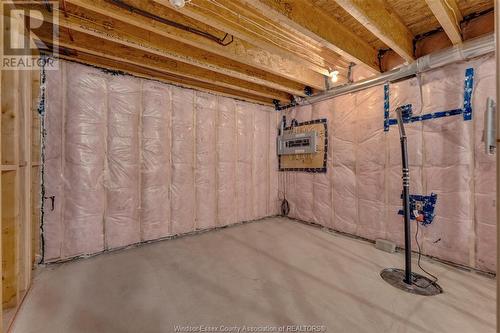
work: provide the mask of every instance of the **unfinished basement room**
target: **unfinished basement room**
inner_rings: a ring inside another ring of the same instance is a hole
[[[0,333],[288,333],[499,333],[497,270],[500,169],[500,117],[495,114],[499,94],[498,60],[499,0],[1,0],[0,229],[1,289]]]

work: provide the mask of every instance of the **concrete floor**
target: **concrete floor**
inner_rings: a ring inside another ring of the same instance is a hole
[[[17,317],[13,327],[13,333],[134,332],[174,332],[176,325],[235,326],[324,325],[327,332],[495,332],[495,280],[473,273],[466,272],[424,259],[423,265],[438,276],[445,293],[433,298],[406,294],[386,284],[379,276],[380,270],[387,267],[400,267],[403,262],[403,254],[389,254],[375,249],[372,244],[331,233],[286,219],[271,218],[265,220],[194,236],[170,240],[78,261],[39,269],[31,290]]]

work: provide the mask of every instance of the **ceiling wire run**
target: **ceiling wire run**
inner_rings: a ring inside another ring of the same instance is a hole
[[[200,36],[210,40],[222,46],[228,46],[234,41],[234,37],[227,32],[222,39],[208,32],[179,23],[159,16],[146,11],[137,7],[131,5],[122,0],[104,0],[110,3],[114,4],[128,11],[156,21]],[[230,35],[230,39],[228,38]]]

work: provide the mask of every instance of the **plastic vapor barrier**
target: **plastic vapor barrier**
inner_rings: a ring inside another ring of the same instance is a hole
[[[149,81],[142,81],[142,99],[143,103],[142,118],[141,145],[140,153],[142,162],[141,171],[141,228],[142,240],[149,240],[168,236],[171,232],[170,223],[165,223],[165,217],[170,217],[170,202],[171,166],[170,156],[171,138],[171,129],[170,116],[172,112],[172,104],[171,87],[157,82]]]
[[[390,118],[395,118],[395,108],[405,104],[413,104],[413,116],[461,108],[464,100],[464,72],[471,67],[475,70],[472,102],[473,114],[472,121],[464,121],[463,115],[406,123],[410,164],[411,194],[429,195],[432,191],[438,195],[434,221],[431,225],[421,228],[419,238],[423,253],[446,260],[484,270],[496,271],[495,155],[486,155],[483,139],[486,98],[495,96],[495,63],[493,57],[489,56],[455,64],[422,74],[418,77],[390,85]],[[284,111],[289,121],[294,118],[300,122],[320,118],[327,118],[329,122],[329,156],[326,174],[288,173],[286,186],[287,198],[291,207],[290,216],[317,223],[344,232],[370,239],[385,238],[403,245],[403,217],[397,213],[401,206],[402,191],[400,141],[397,126],[391,126],[388,132],[384,132],[384,87],[378,86],[354,93]],[[416,231],[416,224],[412,221],[412,240]],[[418,250],[414,241],[413,249]]]
[[[385,238],[403,245],[403,218],[397,213],[401,206],[401,163],[399,133],[395,125],[384,131],[384,87],[380,86],[283,111],[289,122],[293,117],[299,122],[322,118],[328,119],[328,156],[326,173],[277,172],[276,137],[281,115],[269,107],[129,76],[105,73],[99,69],[68,62],[61,62],[59,71],[47,71],[45,120],[43,233],[45,261],[50,262],[199,230],[214,228],[278,214],[284,194],[290,204],[290,216],[369,239]],[[429,195],[435,192],[438,197],[433,224],[420,227],[420,242],[423,254],[488,271],[496,271],[495,155],[486,155],[483,139],[486,98],[495,96],[495,65],[493,57],[488,56],[423,73],[417,77],[390,85],[390,118],[395,118],[394,110],[399,106],[411,103],[414,116],[462,108],[464,101],[464,73],[467,68],[474,68],[472,120],[466,121],[461,114],[406,124],[409,153],[411,194]],[[412,222],[413,241],[417,225]]]
[[[95,253],[155,239],[252,220],[278,213],[278,190],[277,163],[274,143],[278,116],[272,108],[125,75],[113,75],[92,67],[61,61],[59,70],[46,72],[46,94],[44,152],[45,167],[44,180],[45,191],[43,224],[44,256],[46,262]]]
[[[139,183],[140,177],[139,138],[139,126],[141,106],[141,80],[131,77],[120,77],[116,76],[107,81],[107,105],[106,162],[104,170],[104,183],[106,190],[104,225],[105,239],[105,246],[109,248],[116,248],[141,241],[139,217],[141,187]]]

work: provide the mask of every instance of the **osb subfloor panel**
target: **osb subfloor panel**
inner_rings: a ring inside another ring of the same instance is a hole
[[[403,262],[403,254],[389,254],[375,249],[372,244],[323,231],[317,228],[281,218],[270,218],[265,220],[203,234],[166,241],[78,261],[40,269],[29,294],[12,328],[15,333],[70,332],[175,332],[175,326],[232,326],[325,325],[328,332],[495,332],[495,280],[483,276],[425,260],[424,265],[438,276],[445,293],[434,297],[428,297],[406,294],[385,283],[379,276],[380,270],[387,267],[400,267]]]

